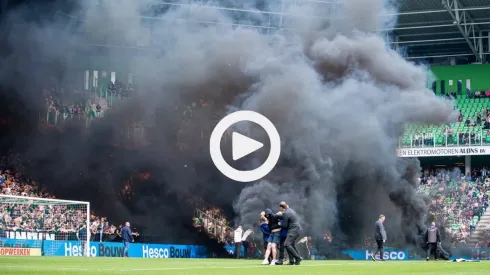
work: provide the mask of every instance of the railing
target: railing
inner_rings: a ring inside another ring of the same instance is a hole
[[[101,116],[104,111],[107,109],[103,107],[102,112],[97,112],[93,109],[93,114],[90,112],[85,114],[66,112],[62,110],[48,107],[46,113],[40,115],[40,120],[45,120],[47,125],[52,126],[57,126],[67,121],[74,120],[86,120],[86,125],[88,126],[89,121]],[[108,108],[112,107],[116,102],[128,97],[133,91],[133,90],[130,91],[120,88],[114,90],[110,90],[104,86],[100,86],[98,87],[93,87],[89,90],[88,95],[89,96],[88,100],[94,102],[104,102]],[[81,111],[85,111],[85,107],[84,109]]]
[[[453,131],[447,129],[443,131],[435,133],[421,133],[401,136],[399,140],[399,148],[422,148],[445,147],[460,147],[490,146],[490,129],[477,130]]]
[[[211,236],[217,239],[221,242],[226,242],[227,233],[233,232],[233,229],[227,226],[221,221],[216,219],[209,214],[208,215],[204,212],[198,209],[195,209],[195,213],[194,217],[195,221],[194,227],[200,228],[204,230]]]
[[[57,110],[59,109],[49,108],[44,116],[41,115],[40,118],[41,120],[45,120],[47,126],[58,126],[63,125],[67,122],[72,121],[84,122],[87,127],[92,119],[93,120],[101,115],[99,112],[94,111],[93,115],[82,113],[73,113]]]
[[[100,98],[105,98],[107,102],[107,105],[110,107],[114,106],[117,102],[129,97],[133,92],[133,90],[130,91],[126,90],[120,88],[115,90],[111,90],[106,88],[100,88],[100,92],[98,94]]]

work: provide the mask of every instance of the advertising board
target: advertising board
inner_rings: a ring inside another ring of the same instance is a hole
[[[41,256],[41,249],[39,248],[18,248],[4,247],[0,247],[0,256]]]
[[[408,260],[408,250],[397,250],[385,249],[383,257],[384,260]],[[348,255],[354,260],[371,260],[371,254],[376,251],[368,250],[344,250],[346,251],[342,251],[342,253]],[[376,259],[379,260],[380,259],[379,252],[376,256]]]
[[[205,246],[191,245],[149,244],[133,243],[129,245],[128,257],[143,258],[205,258],[207,255],[207,250]],[[83,256],[83,252],[82,243],[77,241],[62,241],[44,240],[46,241],[29,240],[0,239],[0,248],[38,248],[43,247],[44,256]],[[91,257],[123,257],[124,248],[122,243],[108,242],[91,242],[89,252]]]
[[[490,146],[462,146],[458,147],[437,147],[415,148],[397,148],[397,155],[400,157],[422,157],[445,156],[453,156],[476,155],[490,155]]]
[[[0,238],[0,256],[72,256],[79,257],[83,256],[83,249],[81,243],[76,241],[47,240],[43,241],[37,240],[30,240],[8,239]],[[195,245],[151,244],[133,243],[129,245],[128,257],[139,258],[159,258],[163,259],[180,258],[206,258],[208,254],[206,247]],[[110,242],[91,242],[89,252],[91,257],[123,257],[124,248],[122,243]],[[386,260],[397,261],[414,260],[421,259],[412,253],[407,249],[385,249],[383,257]],[[486,248],[469,249],[462,254],[455,253],[451,259],[460,258],[468,260],[490,260],[490,249]],[[341,252],[354,260],[370,260],[370,256],[374,251],[367,249],[361,250],[345,250]],[[234,246],[224,246],[231,256],[234,252]],[[254,252],[256,257],[261,257],[261,253],[256,248]],[[312,253],[314,259],[324,259],[315,253]],[[244,252],[242,246],[241,251],[242,257]]]

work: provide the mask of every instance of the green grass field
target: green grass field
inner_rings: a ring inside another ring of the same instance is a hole
[[[122,274],[193,274],[227,274],[251,274],[255,275],[264,274],[330,274],[341,275],[348,274],[399,275],[406,274],[428,275],[440,274],[477,275],[490,274],[490,261],[461,263],[453,263],[442,261],[435,262],[409,261],[393,261],[381,262],[359,261],[304,261],[301,266],[261,266],[259,260],[203,259],[141,259],[107,258],[57,257],[0,257],[0,274],[4,275],[17,274]]]

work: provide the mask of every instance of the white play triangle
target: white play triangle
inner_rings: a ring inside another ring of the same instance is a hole
[[[247,137],[241,134],[234,132],[233,131],[232,138],[232,156],[234,161],[235,161],[244,157],[250,154],[263,147],[264,145],[261,143],[253,139]]]

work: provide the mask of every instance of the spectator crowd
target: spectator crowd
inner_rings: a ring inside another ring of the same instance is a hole
[[[196,211],[193,220],[193,224],[195,228],[200,231],[204,231],[210,236],[217,239],[218,241],[227,245],[233,245],[233,229],[229,225],[227,218],[221,209],[215,206],[206,203],[201,199],[190,200],[190,202],[196,205]]]
[[[408,125],[405,135],[399,140],[403,146],[427,147],[438,146],[480,145],[482,144],[486,145],[490,144],[490,98],[482,91],[477,91],[464,95],[457,95],[453,92],[447,93],[446,97],[455,103],[454,110],[459,113],[457,121],[449,123],[445,126],[429,125]]]
[[[464,121],[464,125],[468,127],[481,126],[485,129],[490,130],[490,109],[487,107],[483,107],[471,117],[467,117],[463,120],[463,114],[459,111],[458,122],[463,123]],[[490,98],[490,90],[484,91],[478,89],[466,95],[468,99],[479,99]],[[456,92],[449,92],[446,96],[447,98],[452,100],[457,99]]]
[[[46,88],[42,90],[47,111],[45,115],[41,115],[41,121],[49,125],[61,125],[66,122],[74,120],[88,122],[95,119],[101,118],[108,107],[108,105],[113,104],[114,98],[120,98],[127,97],[133,93],[134,89],[130,83],[124,84],[119,81],[111,82],[106,86],[102,85],[96,88],[92,88],[92,91],[77,89],[53,88]]]
[[[99,118],[103,115],[102,104],[102,99],[90,95],[88,91],[76,90],[66,90],[62,88],[58,89],[52,88],[50,89],[44,89],[43,92],[47,109],[46,117],[41,116],[42,121],[49,125],[59,125],[68,121],[78,120],[79,121],[88,121]]]
[[[82,226],[86,225],[86,210],[85,205],[38,204],[34,202],[20,204],[0,203],[0,232],[5,231],[39,232],[54,233],[57,239],[61,240],[66,239],[76,239],[76,233]],[[21,162],[17,155],[10,154],[7,156],[0,157],[0,194],[28,197],[56,199],[56,197],[40,186],[37,182],[23,176],[21,172],[23,169]],[[91,231],[91,237],[92,241],[110,241],[115,239],[119,236],[122,225],[117,226],[110,224],[106,217],[97,217],[93,211],[91,211],[89,228]],[[139,236],[138,232],[133,234]]]
[[[108,86],[108,92],[112,95],[118,97],[127,97],[131,95],[134,91],[133,87],[131,83],[124,84],[121,82],[117,80],[113,82],[111,81]]]
[[[454,245],[462,244],[473,245],[471,238],[481,218],[488,208],[488,196],[490,188],[490,179],[487,168],[485,167],[466,174],[460,174],[458,170],[451,171],[446,169],[428,170],[424,171],[424,175],[420,180],[420,185],[418,192],[428,195],[430,199],[429,206],[429,210],[437,222],[445,229],[447,236],[453,240]],[[484,231],[476,245],[480,247],[488,247],[488,236]]]
[[[425,170],[420,180],[418,192],[427,195],[429,199],[429,212],[445,230],[446,236],[454,240],[454,244],[476,245],[478,247],[490,247],[490,221],[484,221],[488,224],[480,224],[478,228],[483,229],[478,240],[472,242],[471,237],[489,205],[490,179],[490,172],[487,168],[483,167],[465,175],[456,170],[440,169]],[[7,231],[42,232],[56,233],[56,239],[69,239],[74,238],[75,234],[86,222],[85,209],[80,205],[75,205],[7,204],[0,204],[0,229]],[[24,177],[22,164],[17,155],[11,154],[0,158],[0,194],[55,199],[54,195],[29,178]],[[195,205],[196,211],[193,222],[194,226],[199,230],[204,231],[222,243],[229,245],[233,245],[233,231],[228,220],[220,208],[205,203],[202,199],[190,198],[188,203]],[[111,224],[106,217],[100,217],[91,212],[89,227],[93,241],[109,241],[117,238],[123,225]],[[331,241],[334,237],[329,233],[325,233],[325,238]],[[138,177],[148,178],[150,173],[140,173]],[[369,246],[370,240],[366,237],[366,245]]]

